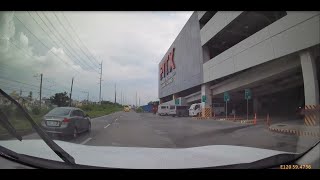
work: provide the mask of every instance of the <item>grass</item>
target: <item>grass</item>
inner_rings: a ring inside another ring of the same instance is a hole
[[[101,105],[86,105],[81,107],[81,109],[82,109],[88,114],[90,118],[93,118],[102,116],[110,114],[118,111],[122,111],[123,109],[123,107],[119,105],[109,104],[105,104]]]
[[[8,115],[7,115],[9,121],[18,132],[21,131],[31,131],[32,129],[32,127],[30,123],[27,119],[27,118],[22,115],[23,116],[18,116],[17,114],[13,112],[12,114]],[[42,117],[49,111],[51,110],[49,109],[40,109],[42,110],[38,113],[40,114],[35,114],[31,112],[28,112],[35,122],[39,125],[40,125]],[[8,133],[7,130],[0,125],[0,135],[2,134],[6,134]]]

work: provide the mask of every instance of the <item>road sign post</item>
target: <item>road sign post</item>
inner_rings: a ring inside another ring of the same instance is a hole
[[[226,120],[227,118],[227,113],[228,115],[227,111],[228,113],[227,106],[227,102],[230,101],[230,97],[228,92],[225,92],[224,95],[224,100],[226,104]]]
[[[252,96],[251,91],[250,89],[245,89],[245,98],[247,101],[247,121],[248,119],[248,100],[251,99]]]

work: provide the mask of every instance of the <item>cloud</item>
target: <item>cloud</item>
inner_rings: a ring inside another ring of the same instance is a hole
[[[84,47],[63,17],[61,13],[55,13],[66,27],[61,26],[53,14],[50,11],[45,13],[50,20],[60,32],[64,39],[63,40],[71,45],[72,49],[68,48],[68,44],[61,44],[52,33],[48,36],[43,30],[49,32],[49,28],[53,28],[44,24],[35,13],[30,13],[43,29],[40,28],[26,12],[0,12],[0,33],[6,35],[7,39],[0,38],[0,65],[5,63],[6,71],[0,71],[0,76],[9,76],[30,83],[39,84],[39,80],[33,75],[42,73],[44,78],[46,78],[45,87],[50,87],[55,90],[64,90],[69,91],[72,77],[75,77],[74,86],[74,97],[84,98],[87,96],[81,91],[89,91],[92,99],[97,100],[99,93],[99,75],[96,71],[101,71],[97,67],[97,63],[94,64],[88,60],[83,50],[90,56],[86,49],[88,47],[98,62],[103,61],[103,77],[102,96],[106,99],[114,99],[114,84],[117,83],[118,88],[130,99],[130,103],[135,103],[135,91],[139,92],[142,104],[157,99],[158,92],[157,73],[157,65],[190,16],[192,12],[64,12],[64,15],[68,18],[77,34],[87,47]],[[14,14],[21,19],[25,24],[49,49],[45,47],[16,20]],[[23,50],[17,49],[12,43],[19,45]],[[70,35],[64,31],[64,28],[68,29]],[[95,71],[92,70],[87,65],[94,67]],[[42,13],[39,13],[40,17],[44,17]],[[45,90],[49,95],[51,91]],[[56,41],[56,43],[52,42],[52,39]],[[21,72],[16,70],[21,68]]]

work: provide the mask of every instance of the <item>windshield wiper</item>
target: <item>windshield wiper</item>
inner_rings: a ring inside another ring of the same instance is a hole
[[[13,103],[21,110],[23,114],[27,119],[30,123],[34,129],[38,134],[51,149],[66,163],[71,165],[75,165],[76,164],[74,158],[69,154],[65,151],[52,140],[34,121],[31,117],[19,103],[7,94],[1,89],[0,90],[0,94],[1,94],[8,99]]]
[[[22,139],[22,137],[18,134],[16,130],[13,126],[9,121],[8,118],[2,110],[0,108],[0,123],[11,135],[15,137],[19,140],[21,141]]]

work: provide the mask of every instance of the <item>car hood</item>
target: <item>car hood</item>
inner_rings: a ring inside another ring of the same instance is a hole
[[[71,143],[57,140],[54,140],[57,144],[72,156],[74,157],[76,163],[79,164],[93,166],[117,168],[142,169],[168,169],[191,168],[211,167],[253,162],[276,155],[283,154],[296,154],[294,153],[249,147],[226,145],[215,145],[187,148],[156,148],[134,147],[93,146],[91,146]],[[6,141],[0,141],[0,145],[18,153],[58,161],[63,161],[41,140],[25,140],[21,141],[15,140],[10,140]]]

